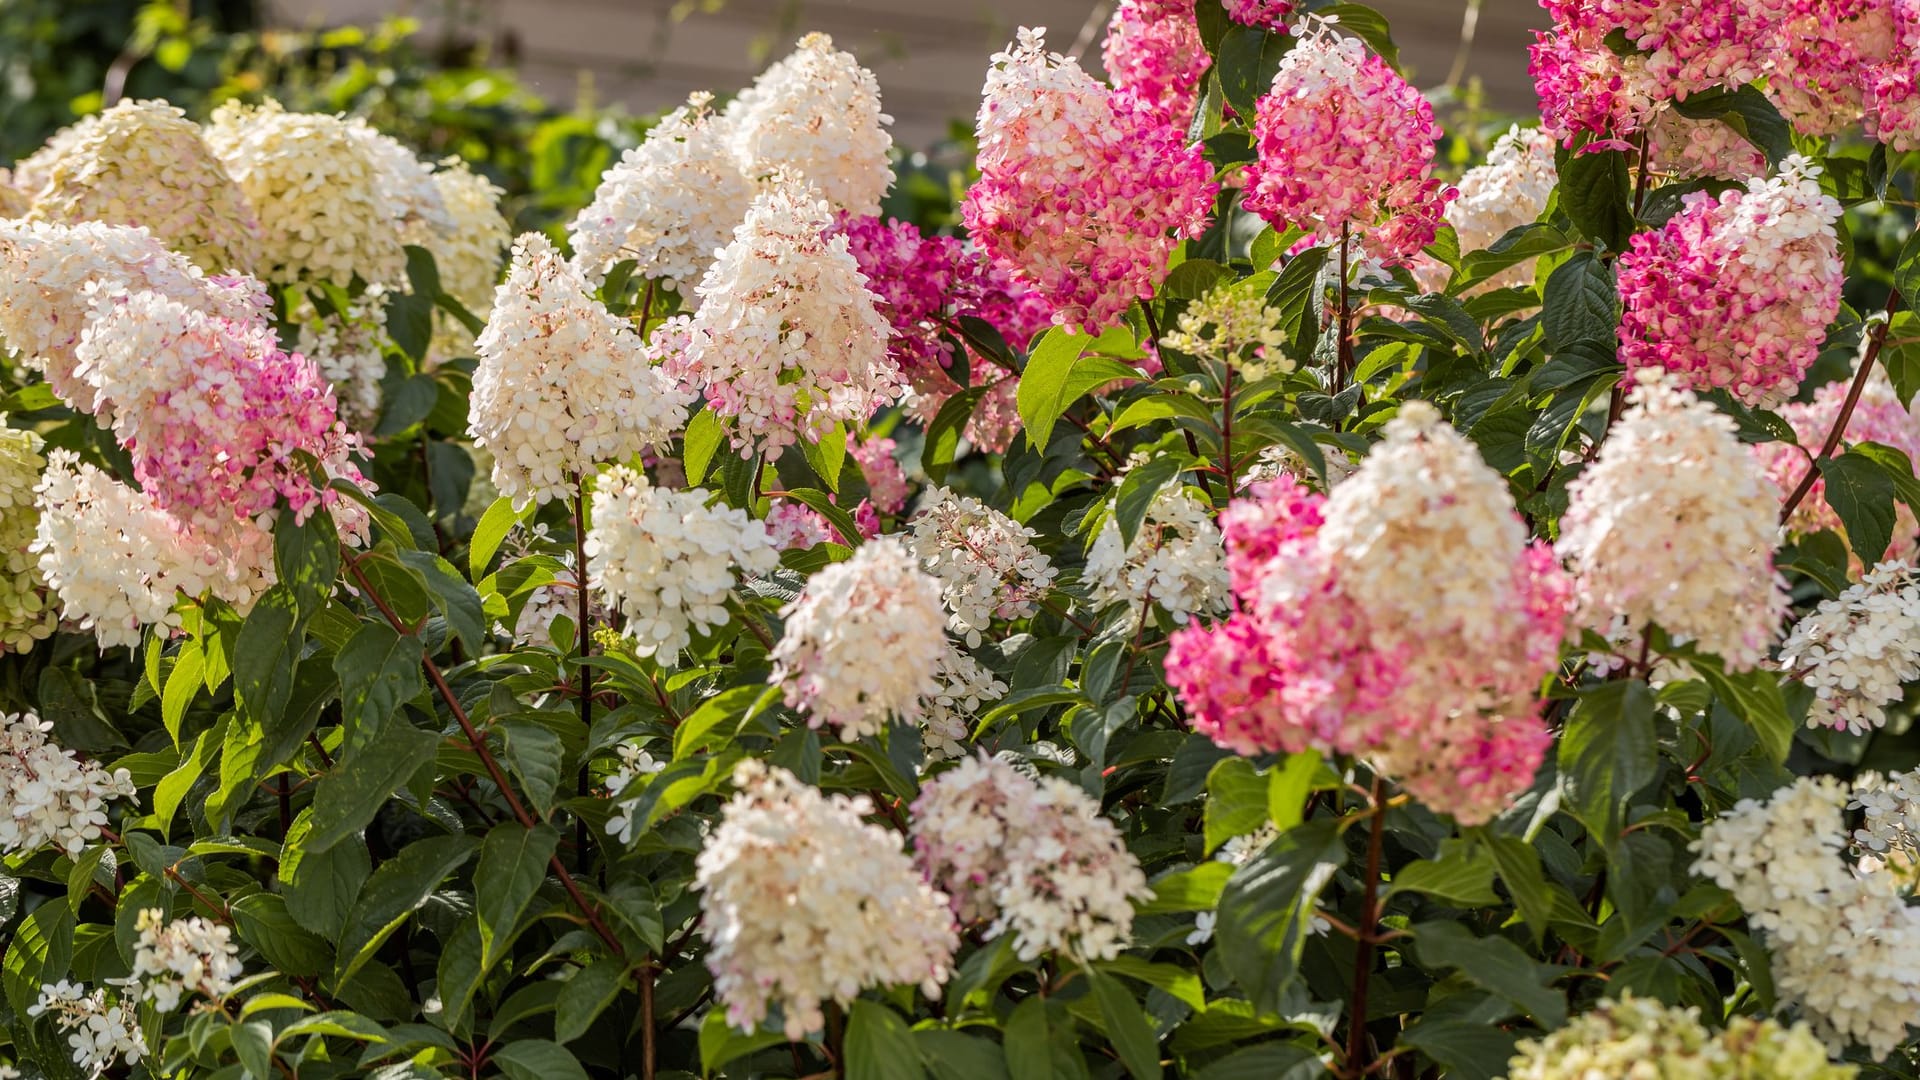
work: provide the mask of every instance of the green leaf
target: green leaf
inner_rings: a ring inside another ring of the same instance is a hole
[[[303,977],[317,977],[327,971],[333,958],[332,949],[326,941],[308,930],[292,912],[287,899],[279,894],[259,892],[241,898],[230,905],[239,938],[259,951],[275,969],[289,975]]]
[[[698,1044],[702,1070],[709,1075],[722,1066],[741,1057],[787,1041],[783,1033],[776,1031],[738,1032],[728,1023],[724,1007],[709,1010],[700,1028]]]
[[[507,721],[501,725],[506,735],[506,756],[508,767],[523,786],[527,800],[543,814],[551,810],[561,777],[561,770],[565,760],[565,749],[561,736],[538,723]]]
[[[1288,34],[1272,34],[1256,28],[1236,24],[1228,28],[1220,43],[1216,66],[1224,96],[1236,112],[1250,121],[1256,114],[1256,102],[1270,90],[1281,60],[1293,44]]]
[[[959,441],[976,406],[990,388],[985,386],[974,386],[954,394],[945,401],[931,423],[925,429],[922,451],[922,467],[934,483],[944,483],[947,474],[958,448]]]
[[[62,666],[45,668],[39,677],[38,690],[41,719],[53,725],[54,741],[65,748],[86,753],[99,754],[129,745],[125,737],[109,720],[99,701],[95,685],[73,668]]]
[[[1539,853],[1521,838],[1486,834],[1483,840],[1491,854],[1501,881],[1505,886],[1537,946],[1549,925],[1553,907],[1552,898],[1541,868]]]
[[[555,1002],[555,1039],[561,1043],[568,1043],[585,1034],[599,1016],[620,992],[627,967],[626,961],[619,957],[600,957],[585,967],[578,969],[572,977],[562,984]]]
[[[1756,86],[1746,85],[1736,90],[1714,89],[1672,101],[1676,111],[1691,119],[1718,119],[1731,127],[1764,153],[1770,165],[1777,165],[1793,151],[1792,128],[1775,105]]]
[[[1548,1028],[1558,1027],[1565,1019],[1566,999],[1550,985],[1563,969],[1535,961],[1511,941],[1499,936],[1482,938],[1457,922],[1423,923],[1414,928],[1415,951],[1422,966],[1432,969],[1458,968],[1470,980],[1528,1013]]]
[[[1399,63],[1397,47],[1391,39],[1387,20],[1377,11],[1358,3],[1337,3],[1316,9],[1316,14],[1329,19],[1337,19],[1340,29],[1358,37],[1391,66],[1398,69]]]
[[[1195,1010],[1204,1009],[1206,1004],[1205,988],[1198,974],[1176,964],[1150,962],[1137,957],[1124,954],[1099,964],[1102,971],[1137,980],[1159,989]]]
[[[1896,487],[1880,463],[1854,450],[1840,456],[1820,460],[1819,467],[1825,483],[1825,499],[1842,521],[1850,547],[1866,566],[1872,566],[1881,560],[1891,542],[1895,517],[1894,506]]]
[[[490,505],[477,524],[469,546],[469,567],[473,580],[478,581],[484,576],[494,556],[514,527],[529,518],[536,507],[532,502],[520,510],[514,510],[511,497],[501,496]]]
[[[849,1009],[844,1044],[846,1059],[845,1077],[849,1080],[914,1080],[925,1077],[925,1069],[919,1049],[905,1020],[891,1008],[879,1003],[857,998]]]
[[[1210,426],[1214,425],[1214,412],[1208,405],[1196,398],[1182,392],[1167,392],[1137,399],[1122,409],[1108,429],[1109,436],[1120,431],[1161,420],[1183,417],[1204,422]]]
[[[252,1077],[266,1078],[277,1075],[272,1066],[274,1060],[273,1035],[272,1023],[265,1020],[253,1020],[232,1025],[229,1029],[233,1051]]]
[[[1138,906],[1138,914],[1155,915],[1212,910],[1217,906],[1234,869],[1231,863],[1213,861],[1165,874],[1153,881],[1154,898]]]
[[[1916,476],[1913,462],[1902,450],[1881,443],[1865,441],[1852,445],[1851,451],[1874,462],[1880,466],[1894,486],[1896,497],[1916,513],[1920,513],[1920,476]]]
[[[1777,765],[1784,763],[1791,748],[1796,726],[1789,712],[1776,673],[1762,669],[1737,673],[1725,672],[1717,664],[1697,658],[1692,666],[1711,687],[1715,695],[1754,730],[1769,761]]]
[[[162,712],[163,722],[176,749],[180,748],[180,732],[187,710],[202,688],[206,656],[196,644],[181,649],[166,679],[162,699]]]
[[[515,822],[504,822],[494,827],[484,840],[474,878],[475,910],[480,932],[480,970],[483,977],[498,962],[521,917],[546,877],[548,864],[558,844],[558,834],[552,826],[541,822],[531,830]]]
[[[1244,1048],[1212,1062],[1192,1075],[1195,1080],[1311,1080],[1328,1074],[1316,1053],[1303,1047],[1286,1043],[1270,1042]]]
[[[462,640],[470,651],[478,653],[488,644],[487,623],[483,602],[474,587],[443,558],[429,550],[399,551],[398,556],[401,563],[414,571],[424,580],[433,603],[441,612],[450,630]]]
[[[1607,351],[1613,347],[1618,323],[1617,294],[1612,269],[1591,252],[1578,253],[1553,271],[1546,283],[1543,298],[1542,327],[1556,350],[1564,350],[1578,343],[1592,343]]]
[[[1267,810],[1269,819],[1277,830],[1284,832],[1299,824],[1303,819],[1305,801],[1322,769],[1322,761],[1320,752],[1309,750],[1290,754],[1270,772],[1267,796]]]
[[[1450,1080],[1497,1080],[1506,1076],[1518,1035],[1491,1024],[1460,1020],[1422,1021],[1401,1032],[1398,1042],[1414,1047],[1442,1066]]]
[[[727,438],[725,427],[710,407],[703,407],[690,421],[683,436],[682,443],[683,462],[689,487],[698,486],[705,477],[718,451]]]
[[[847,454],[846,447],[847,434],[844,426],[837,426],[816,441],[803,437],[800,441],[804,456],[815,475],[819,477],[828,491],[838,493],[841,474]]]
[[[1114,347],[1121,346],[1125,330],[1112,328],[1098,338],[1054,328],[1048,331],[1037,341],[1017,390],[1017,406],[1030,446],[1044,450],[1050,441],[1054,424],[1079,397],[1094,387],[1115,379],[1140,378],[1138,370],[1113,360],[1084,354],[1112,340]]]
[[[1117,980],[1090,967],[1085,969],[1107,1036],[1133,1080],[1159,1080],[1164,1075],[1159,1058],[1158,1042],[1151,1024],[1132,994]]]
[[[412,727],[402,715],[388,715],[356,752],[345,752],[334,768],[320,780],[315,794],[313,828],[307,844],[311,850],[324,851],[358,834],[374,817],[383,803],[433,758],[440,739],[435,734]]]
[[[1625,249],[1634,227],[1630,201],[1631,176],[1626,152],[1610,149],[1595,151],[1573,151],[1562,167],[1559,187],[1560,205],[1583,234],[1610,252],[1617,253]]]
[[[1645,683],[1638,680],[1613,680],[1585,692],[1572,710],[1559,747],[1559,767],[1574,804],[1589,827],[1610,835],[1624,801],[1652,780],[1657,768],[1658,743],[1654,726],[1654,700]]]
[[[1053,1051],[1053,1029],[1046,999],[1036,995],[1022,1002],[1007,1020],[1003,1037],[1003,1046],[1011,1080],[1055,1080],[1061,1074],[1054,1068]]]
[[[303,810],[289,828],[278,870],[278,881],[289,912],[300,924],[329,938],[337,936],[353,903],[371,871],[370,855],[363,845],[343,844],[324,851],[313,850],[307,841],[313,826],[313,810]]]
[[[379,867],[368,881],[346,919],[339,945],[335,984],[347,982],[411,913],[423,905],[441,881],[471,857],[479,842],[465,835],[430,837],[411,844]]]
[[[258,727],[265,728],[282,716],[290,701],[303,621],[299,613],[299,602],[290,585],[276,584],[263,594],[247,617],[234,651],[235,696],[240,712]]]
[[[864,541],[864,537],[850,514],[842,508],[834,504],[826,493],[810,488],[798,488],[787,492],[790,497],[803,503],[822,515],[835,530],[839,532],[846,545],[858,548]]]
[[[14,929],[0,968],[0,982],[4,982],[5,996],[14,1013],[21,1016],[37,1001],[41,984],[58,981],[68,974],[73,952],[75,915],[66,903],[42,903]]]
[[[984,1037],[935,1028],[922,1028],[911,1032],[925,1062],[938,1080],[1008,1080],[1008,1074],[1001,1046]]]
[[[1181,475],[1185,463],[1177,456],[1167,455],[1152,459],[1129,471],[1120,485],[1114,508],[1114,518],[1120,530],[1123,547],[1131,546],[1155,498],[1161,489]]]
[[[1228,839],[1254,831],[1268,820],[1268,781],[1245,759],[1236,756],[1219,761],[1209,773],[1207,784],[1208,797],[1204,811],[1204,852],[1210,855]]]
[[[340,541],[331,514],[317,511],[310,514],[304,523],[295,523],[290,515],[284,515],[274,528],[274,561],[278,581],[291,589],[296,601],[296,609],[304,616],[311,616],[331,593],[340,568]]]
[[[1410,891],[1434,897],[1456,907],[1475,907],[1495,905],[1500,901],[1492,887],[1495,867],[1491,857],[1482,850],[1443,845],[1440,854],[1433,859],[1412,862],[1395,873],[1387,895]]]
[[[400,715],[401,706],[425,689],[422,671],[423,650],[420,641],[412,636],[402,636],[385,623],[364,623],[334,659],[334,669],[340,681],[342,720],[346,730],[343,752],[353,753],[371,745],[373,738],[387,729],[389,721]]]
[[[1217,951],[1225,967],[1259,1012],[1280,1012],[1283,993],[1299,974],[1299,959],[1307,937],[1315,900],[1343,858],[1338,827],[1332,821],[1316,820],[1281,835],[1251,861],[1234,872],[1220,898],[1216,928]]]
[[[522,1040],[494,1050],[491,1061],[511,1080],[588,1080],[588,1075],[577,1059],[560,1045],[548,1040]]]

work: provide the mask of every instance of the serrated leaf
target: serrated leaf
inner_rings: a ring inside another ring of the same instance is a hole
[[[479,844],[473,838],[461,835],[430,837],[413,843],[376,869],[346,917],[339,945],[334,982],[346,983],[372,956],[374,951],[416,910],[423,905],[442,880],[470,858]]]
[[[1579,252],[1552,272],[1546,283],[1543,298],[1542,326],[1550,342],[1558,349],[1565,349],[1582,342],[1592,343],[1604,350],[1613,347],[1618,319],[1617,310],[1618,300],[1612,270],[1591,252]]]
[[[1563,779],[1584,822],[1599,831],[1607,831],[1616,820],[1623,802],[1653,779],[1657,768],[1657,740],[1654,725],[1654,700],[1645,683],[1638,680],[1613,680],[1584,692],[1570,715],[1560,743],[1558,762]]]
[[[706,476],[718,450],[726,439],[725,427],[709,406],[701,409],[689,422],[682,439],[683,462],[689,487],[699,485]]]
[[[400,711],[400,707],[425,689],[422,671],[423,650],[417,637],[401,635],[384,622],[364,624],[334,658],[333,666],[341,687],[341,711],[346,733],[343,752],[353,752],[367,746]]]
[[[515,511],[511,497],[501,496],[492,503],[477,524],[469,546],[469,567],[473,580],[478,581],[486,574],[487,568],[502,544],[515,526],[529,517],[536,506],[531,502],[523,509]]]
[[[1855,450],[1839,456],[1820,460],[1819,467],[1824,482],[1824,497],[1844,525],[1849,546],[1865,565],[1872,566],[1881,560],[1891,542],[1895,518],[1895,485],[1880,464]]]
[[[412,727],[403,716],[389,715],[369,736],[361,749],[343,754],[337,765],[320,780],[315,794],[313,828],[307,842],[310,850],[325,851],[359,833],[376,815],[381,805],[432,759],[440,739],[435,734]]]
[[[1631,176],[1627,156],[1623,151],[1610,149],[1595,151],[1575,151],[1562,166],[1559,189],[1561,206],[1583,234],[1610,252],[1623,252],[1634,227],[1630,203]]]
[[[1387,896],[1409,891],[1425,894],[1457,907],[1477,907],[1498,904],[1498,898],[1493,889],[1494,863],[1489,855],[1479,850],[1448,849],[1444,846],[1436,858],[1409,863],[1394,874]]]
[[[493,1051],[492,1062],[511,1080],[588,1080],[588,1075],[575,1056],[556,1043],[546,1040],[520,1040]]]
[[[1317,819],[1281,835],[1251,861],[1234,872],[1221,895],[1216,926],[1217,948],[1227,970],[1258,1011],[1279,1012],[1283,993],[1299,975],[1299,964],[1316,898],[1343,858],[1338,829],[1332,822]]]
[[[562,1044],[573,1041],[586,1033],[598,1017],[620,992],[627,967],[626,961],[619,957],[602,957],[579,969],[561,986],[555,1002],[555,1039]]]
[[[261,891],[242,898],[229,905],[240,940],[258,949],[275,969],[289,975],[305,977],[319,976],[327,970],[333,958],[332,949],[326,941],[308,930],[291,912],[286,897]]]
[[[531,830],[516,822],[503,822],[490,830],[482,844],[474,878],[475,900],[474,910],[480,931],[480,969],[482,977],[497,963],[520,918],[545,880],[548,864],[558,844],[558,834],[552,826],[540,822]]]

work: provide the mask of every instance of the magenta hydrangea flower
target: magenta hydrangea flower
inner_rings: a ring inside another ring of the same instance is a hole
[[[1274,31],[1285,31],[1287,20],[1294,14],[1295,4],[1290,0],[1225,0],[1224,5],[1229,18],[1238,24]]]
[[[1555,664],[1567,619],[1570,586],[1548,546],[1529,544],[1501,478],[1430,407],[1410,402],[1389,426],[1388,438],[1330,500],[1288,477],[1255,485],[1222,516],[1237,612],[1211,628],[1192,624],[1172,634],[1164,669],[1200,732],[1241,754],[1310,750],[1360,755],[1430,806],[1468,824],[1486,821],[1529,785],[1551,741],[1534,692]],[[1452,560],[1460,584],[1424,590],[1402,588],[1406,566],[1430,565],[1436,557]]]
[[[1865,92],[1865,125],[1868,136],[1887,144],[1891,149],[1904,152],[1920,146],[1920,0],[1891,0],[1889,5],[1893,23],[1893,45],[1887,60],[1866,74],[1863,80]]]
[[[1120,0],[1114,11],[1103,46],[1103,63],[1114,87],[1130,91],[1160,111],[1166,123],[1184,128],[1191,119],[1198,99],[1198,87],[1212,61],[1200,37],[1193,0]]]
[[[1774,179],[1750,179],[1746,188],[1713,197],[1703,192],[1687,196],[1684,208],[1660,229],[1635,235],[1617,263],[1618,290],[1625,310],[1618,332],[1620,360],[1631,370],[1653,367],[1670,371],[1689,389],[1724,388],[1748,404],[1775,405],[1791,397],[1819,352],[1827,326],[1838,312],[1844,275],[1834,225],[1842,208],[1820,190],[1817,166],[1797,155],[1787,159]]]
[[[1297,226],[1320,242],[1339,242],[1347,234],[1365,255],[1391,265],[1405,264],[1433,239],[1454,189],[1430,175],[1435,143],[1441,132],[1423,95],[1358,40],[1339,36],[1324,21],[1311,28],[1281,62],[1269,92],[1258,103],[1253,132],[1257,159],[1248,166],[1243,205],[1278,228]]]
[[[1175,244],[1203,233],[1218,187],[1201,149],[1163,121],[1158,109],[1130,91],[1110,91],[1081,69],[1077,61],[1046,50],[1040,31],[1022,28],[1017,44],[993,57],[977,122],[979,179],[968,192],[961,209],[970,234],[1015,280],[1038,291],[1054,308],[1057,323],[1092,333],[1115,322],[1134,300],[1150,298]]]

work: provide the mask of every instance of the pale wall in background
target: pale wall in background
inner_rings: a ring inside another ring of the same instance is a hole
[[[943,131],[948,121],[973,117],[989,56],[1005,45],[1018,25],[1046,26],[1050,45],[1064,51],[1081,42],[1089,66],[1097,69],[1105,2],[1074,0],[724,0],[717,11],[700,11],[699,0],[681,2],[684,17],[676,18],[673,0],[269,0],[274,19],[282,26],[307,27],[371,21],[387,14],[411,14],[427,24],[429,36],[451,26],[461,37],[489,45],[498,59],[514,64],[537,90],[558,103],[571,102],[586,76],[599,102],[622,102],[638,113],[675,106],[692,90],[734,93],[806,30],[823,30],[877,72],[898,139],[908,145],[923,144]],[[1531,112],[1535,104],[1524,49],[1547,17],[1534,0],[1483,0],[1464,70],[1481,79],[1492,105],[1508,111]],[[1459,58],[1467,0],[1374,0],[1390,21],[1405,64],[1415,82],[1426,88],[1444,82]]]

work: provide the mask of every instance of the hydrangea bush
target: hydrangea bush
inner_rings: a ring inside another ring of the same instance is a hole
[[[1026,27],[985,70],[974,161],[948,233],[884,217],[899,160],[878,80],[819,33],[729,99],[701,88],[596,180],[550,232],[512,236],[495,187],[461,160],[420,155],[360,119],[231,102],[201,125],[165,101],[123,102],[60,133],[0,176],[0,1077],[1018,1080],[1912,1077],[1920,1066],[1920,755],[1911,688],[1920,681],[1919,240],[1886,263],[1849,235],[1863,214],[1911,233],[1920,13],[1908,0],[1554,0],[1531,58],[1545,119],[1490,133],[1487,160],[1455,175],[1439,117],[1404,73],[1380,16],[1349,2],[1121,0],[1104,42],[1106,81]]]

